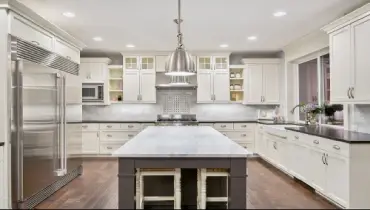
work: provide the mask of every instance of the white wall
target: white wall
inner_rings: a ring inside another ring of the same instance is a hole
[[[297,83],[296,79],[297,77],[297,73],[294,69],[294,63],[300,62],[303,57],[310,56],[318,52],[326,49],[329,45],[329,36],[324,32],[318,30],[301,38],[284,47],[283,50],[285,55],[284,62],[284,71],[286,84],[285,85],[285,97],[282,106],[285,110],[287,120],[294,120],[294,115],[289,112],[296,104],[296,94],[297,88],[295,88]]]

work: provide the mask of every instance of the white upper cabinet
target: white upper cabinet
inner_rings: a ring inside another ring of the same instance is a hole
[[[228,56],[197,56],[197,81],[198,85],[197,92],[197,103],[229,103],[230,99],[230,89],[229,66],[229,61]]]
[[[140,73],[137,71],[127,71],[124,73],[123,80],[123,84],[124,82],[123,89],[124,95],[123,100],[127,102],[135,102],[139,101],[140,89]]]
[[[20,38],[24,40],[32,43],[48,50],[52,51],[53,49],[53,38],[52,34],[33,24],[31,22],[20,16],[15,14],[16,13],[11,13],[11,23],[10,34],[11,34]]]
[[[80,70],[80,77],[82,78],[82,82],[99,82],[103,83],[107,82],[108,78],[108,72],[109,74],[108,67],[108,63],[112,61],[111,60],[107,58],[83,58],[81,59]]]
[[[155,86],[156,82],[156,56],[126,56],[122,59],[124,60],[124,65],[123,94],[124,95],[123,100],[124,102],[137,103],[156,103],[156,90]],[[163,65],[162,60],[158,64]]]
[[[63,41],[59,39],[56,39],[55,42],[55,52],[77,63],[80,63],[80,53],[79,49],[76,48]]]
[[[370,63],[369,55],[370,51],[370,43],[368,38],[370,35],[370,6],[368,4],[362,7],[324,27],[323,30],[329,34],[330,38],[331,74],[331,96],[330,101],[336,103],[359,104],[370,104],[370,84],[367,79],[370,78],[370,73],[369,69]]]
[[[246,64],[246,67],[244,75],[244,85],[245,89],[244,102],[246,104],[279,104],[279,71],[281,63],[280,59],[243,59],[244,64]]]
[[[139,99],[141,102],[148,103],[155,103],[156,101],[156,88],[155,90],[156,77],[155,72],[141,72],[140,75],[140,94]]]
[[[369,57],[370,53],[370,43],[369,39],[370,35],[370,15],[364,19],[362,19],[352,24],[353,40],[352,38],[353,48],[354,69],[353,78],[353,88],[352,92],[353,100],[357,102],[363,103],[370,103],[370,85],[369,81],[370,75],[370,61]]]
[[[156,72],[165,72],[165,69],[166,61],[168,57],[169,56],[155,56],[156,70]]]
[[[351,36],[350,27],[348,26],[330,34],[330,59],[331,73],[330,77],[331,87],[331,96],[330,101],[335,102],[342,103],[351,100],[350,91],[352,83],[351,76],[352,72],[350,56],[351,57],[350,48],[351,50]]]

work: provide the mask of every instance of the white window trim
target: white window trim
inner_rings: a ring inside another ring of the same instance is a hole
[[[322,71],[322,66],[320,60],[321,56],[325,55],[330,53],[329,47],[323,49],[318,51],[302,57],[293,61],[292,63],[293,65],[293,71],[295,75],[294,87],[295,91],[294,98],[295,104],[299,104],[299,65],[308,61],[316,59],[318,61],[317,63],[318,87],[320,91],[318,91],[318,98],[320,102],[320,105],[323,101],[323,97],[322,92],[323,88]],[[338,125],[322,124],[320,117],[318,124],[321,126],[343,129],[345,124],[341,126]],[[295,121],[301,123],[305,123],[305,121],[300,120],[299,117],[299,111],[295,111],[294,116]],[[343,116],[345,122],[348,116],[345,116],[346,113],[344,109],[343,112]]]

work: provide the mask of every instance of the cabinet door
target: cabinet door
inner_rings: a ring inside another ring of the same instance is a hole
[[[370,85],[369,81],[370,75],[370,61],[369,57],[370,53],[370,44],[369,40],[370,34],[370,16],[360,20],[354,23],[352,26],[353,37],[352,38],[353,47],[354,69],[353,74],[354,84],[353,82],[354,92],[353,90],[354,101],[364,103],[370,103]]]
[[[214,72],[213,75],[213,87],[214,101],[217,102],[221,103],[226,102],[226,103],[229,102],[230,98],[230,92],[229,85],[230,81],[229,76],[229,72],[227,71],[223,72]]]
[[[326,187],[327,185],[326,193],[329,197],[340,204],[344,206],[348,206],[349,196],[349,162],[348,158],[337,155],[328,154],[327,159],[327,166]]]
[[[82,82],[81,77],[74,75],[66,73],[65,72],[66,86],[66,103],[69,104],[81,104],[82,102]]]
[[[138,70],[139,68],[139,57],[135,56],[127,56],[129,57],[124,57],[124,69],[127,70]]]
[[[55,39],[55,42],[54,51],[62,56],[66,57],[66,58],[71,60],[77,63],[80,63],[80,53],[79,49],[76,48],[61,40],[57,39]]]
[[[276,104],[280,103],[279,102],[279,64],[263,64],[263,103]]]
[[[212,97],[213,94],[212,89],[212,73],[208,72],[198,72],[197,77],[198,88],[197,89],[197,102],[200,103],[211,103],[213,102]]]
[[[351,100],[348,95],[349,89],[351,85],[351,73],[353,69],[351,63],[351,37],[350,26],[341,29],[331,34],[330,35],[330,61],[331,71],[330,75],[331,89],[331,95],[330,102],[335,102],[340,103],[347,102]]]
[[[80,66],[79,76],[83,82],[84,81],[87,80],[91,78],[90,72],[89,68],[90,70],[90,63],[81,63]]]
[[[198,70],[205,71],[213,70],[212,69],[212,57],[210,56],[198,56],[198,62],[197,67],[198,65]]]
[[[291,143],[293,144],[289,144],[291,153],[290,162],[291,169],[290,170],[291,174],[302,181],[308,183],[310,179],[308,178],[309,174],[309,170],[310,170],[306,165],[309,161],[310,149],[309,147],[303,144],[299,143]]]
[[[126,71],[124,75],[123,90],[124,93],[123,100],[129,102],[136,102],[139,100],[140,88],[140,75],[139,71]]]
[[[278,158],[278,167],[285,171],[288,171],[289,160],[289,156],[288,151],[289,153],[288,144],[284,141],[286,140],[281,140],[283,141],[276,141],[276,150]]]
[[[90,66],[90,70],[91,80],[94,81],[102,81],[106,80],[106,78],[105,76],[108,71],[108,67],[107,64],[101,63],[91,63]]]
[[[318,191],[323,192],[325,191],[326,185],[326,169],[324,151],[320,150],[312,149],[310,151],[310,159],[309,157],[308,162],[307,166],[310,170],[310,185]]]
[[[155,71],[155,57],[153,56],[143,56],[141,57],[140,58],[140,70],[150,70]]]
[[[156,72],[165,72],[165,67],[168,56],[156,56],[155,58],[156,68]]]
[[[155,103],[156,101],[156,90],[155,85],[156,81],[156,76],[155,72],[141,72],[140,75],[140,100],[141,102],[150,103]]]
[[[262,103],[263,87],[263,65],[261,64],[251,64],[247,66],[247,77],[246,79],[247,83],[246,85],[247,89],[245,97],[244,97],[247,103]]]
[[[6,190],[7,183],[5,181],[5,173],[6,173],[4,161],[4,155],[3,148],[5,147],[0,147],[0,208],[3,209],[7,209],[7,206],[5,197],[5,193],[7,189]]]
[[[214,56],[213,59],[213,69],[216,70],[228,70],[229,68],[229,64],[228,59],[229,61],[228,57],[222,56]]]
[[[82,153],[87,154],[99,154],[99,132],[83,132],[82,135]]]

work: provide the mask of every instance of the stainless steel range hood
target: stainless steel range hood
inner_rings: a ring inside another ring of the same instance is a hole
[[[175,89],[173,88],[180,89],[196,89],[197,87],[198,86],[194,84],[190,84],[188,76],[171,76],[171,80],[170,83],[164,84],[155,85],[157,89]]]

